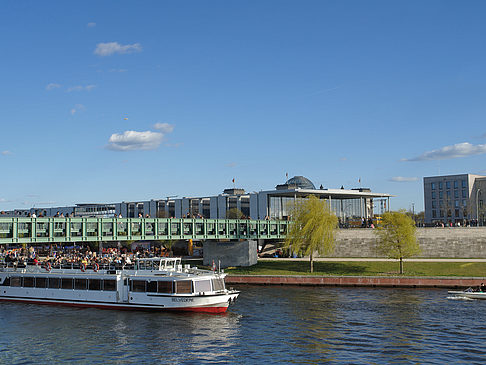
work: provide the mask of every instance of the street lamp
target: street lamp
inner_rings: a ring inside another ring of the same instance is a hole
[[[417,223],[415,219],[415,211],[414,207],[415,209],[415,205],[416,204],[412,203],[412,214],[415,225],[417,225]]]
[[[476,207],[477,209],[476,210],[477,226],[479,226],[479,202],[478,197],[480,191],[481,191],[478,187],[476,194],[476,203],[477,207]]]

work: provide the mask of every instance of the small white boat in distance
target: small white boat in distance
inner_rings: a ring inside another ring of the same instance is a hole
[[[471,288],[469,288],[462,291],[448,291],[448,293],[453,295],[458,298],[481,299],[486,299],[486,292],[480,291],[475,291]]]
[[[111,266],[100,267],[97,263],[87,267],[83,265],[77,267],[69,266],[51,267],[50,263],[43,265],[21,265],[24,267],[3,264],[0,268],[0,301],[12,301],[17,302],[117,309],[133,309],[162,311],[167,310],[218,313],[225,313],[228,307],[239,295],[238,291],[226,289],[224,281],[225,273],[199,269],[189,265],[181,266],[181,258],[140,258],[130,267]]]

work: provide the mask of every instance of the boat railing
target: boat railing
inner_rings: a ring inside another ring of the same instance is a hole
[[[7,271],[25,269],[29,271],[39,270],[43,270],[48,272],[54,269],[63,270],[76,270],[97,272],[101,270],[109,272],[115,272],[121,270],[134,270],[135,266],[132,264],[126,264],[124,265],[120,263],[98,264],[99,263],[86,264],[74,262],[70,263],[69,262],[53,263],[46,261],[35,264],[19,261],[14,261],[12,262],[0,262],[0,271]]]

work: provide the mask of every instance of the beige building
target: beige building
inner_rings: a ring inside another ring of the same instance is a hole
[[[486,197],[486,176],[469,174],[459,174],[457,175],[448,175],[428,177],[424,177],[424,192],[425,224],[431,224],[439,222],[446,223],[462,224],[468,221],[479,221],[483,226],[486,215],[486,207],[483,202]]]

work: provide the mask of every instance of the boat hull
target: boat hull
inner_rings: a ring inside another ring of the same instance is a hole
[[[486,292],[481,292],[463,291],[450,291],[447,293],[455,295],[457,297],[463,297],[471,299],[486,299]]]
[[[97,302],[81,301],[61,300],[41,298],[9,297],[0,296],[0,302],[11,302],[31,304],[52,305],[85,308],[112,309],[123,310],[157,311],[178,311],[185,312],[216,313],[226,313],[230,303],[236,299],[237,294],[231,294],[224,297],[228,297],[226,301],[218,303],[206,305],[169,306],[161,305],[147,305],[127,303],[111,303]]]

